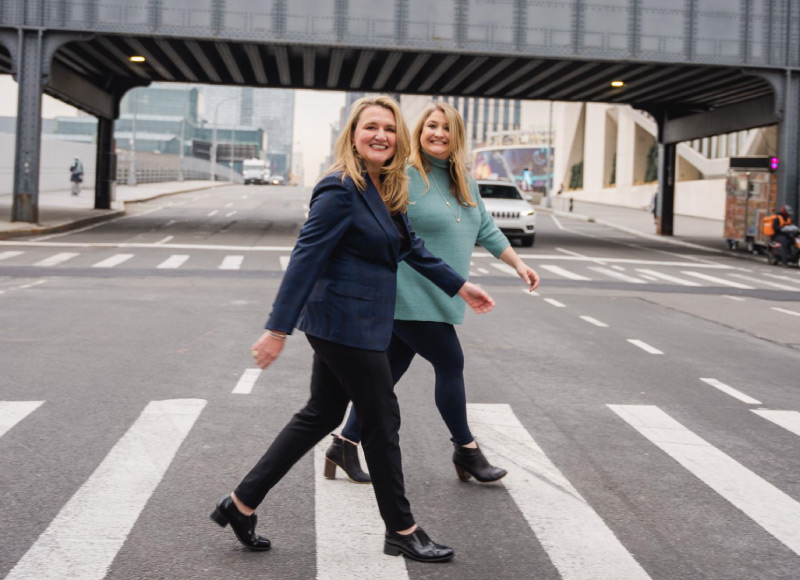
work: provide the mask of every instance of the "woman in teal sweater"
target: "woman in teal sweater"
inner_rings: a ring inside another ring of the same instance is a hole
[[[473,248],[476,243],[513,268],[533,292],[540,283],[535,271],[523,263],[485,209],[475,181],[470,175],[466,163],[465,127],[459,112],[449,104],[438,101],[425,110],[414,131],[409,181],[408,217],[416,233],[425,240],[426,247],[460,274],[467,277]],[[451,434],[454,445],[453,460],[458,477],[464,482],[471,476],[483,484],[497,481],[506,475],[506,471],[489,464],[474,440],[467,422],[466,397],[463,373],[464,357],[454,326],[462,323],[465,310],[463,301],[452,298],[402,262],[398,270],[393,336],[388,351],[394,383],[398,382],[417,353],[431,363],[435,371],[435,403]],[[353,482],[370,483],[370,476],[362,471],[358,460],[357,445],[360,440],[360,430],[356,413],[352,410],[341,436],[334,435],[334,441],[326,455],[325,476],[333,479],[337,466],[344,470]]]

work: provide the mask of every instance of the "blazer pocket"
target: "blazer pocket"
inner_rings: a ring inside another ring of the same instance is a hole
[[[338,280],[333,288],[333,292],[340,295],[361,300],[370,301],[374,301],[377,289],[373,287],[354,282]]]

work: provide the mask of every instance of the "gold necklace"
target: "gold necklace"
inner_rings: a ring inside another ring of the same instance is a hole
[[[440,188],[436,179],[431,176],[431,180],[433,181],[435,186],[441,197],[449,209],[456,222],[460,224],[461,217],[461,213],[462,207],[460,203],[458,205],[459,208],[457,217],[451,205],[450,201],[446,199]]]

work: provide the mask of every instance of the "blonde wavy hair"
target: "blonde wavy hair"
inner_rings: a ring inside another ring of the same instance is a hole
[[[394,114],[396,129],[396,147],[395,154],[381,170],[380,194],[390,214],[405,212],[408,202],[408,179],[406,171],[410,149],[410,135],[399,106],[395,100],[390,97],[381,95],[374,97],[364,97],[354,102],[351,108],[348,120],[336,141],[334,149],[336,160],[327,173],[343,172],[343,180],[347,177],[351,178],[361,192],[367,189],[366,181],[362,174],[365,169],[363,161],[356,151],[353,136],[361,115],[365,109],[371,106],[381,106]]]
[[[418,170],[423,178],[429,190],[431,185],[427,174],[431,171],[431,162],[422,154],[421,137],[425,124],[430,116],[436,111],[441,111],[445,117],[448,126],[450,150],[449,161],[450,186],[451,192],[460,205],[467,207],[474,207],[478,204],[471,198],[469,184],[469,172],[467,164],[466,131],[463,120],[459,112],[450,104],[443,102],[435,102],[424,111],[413,132],[410,164]]]

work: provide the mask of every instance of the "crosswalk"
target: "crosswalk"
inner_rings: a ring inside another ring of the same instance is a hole
[[[104,458],[98,458],[97,468],[67,501],[47,527],[11,568],[5,580],[103,580],[153,493],[180,453],[193,454],[196,450],[185,448],[188,435],[202,420],[207,401],[198,399],[151,400]],[[570,480],[558,466],[558,458],[550,455],[523,424],[510,404],[469,404],[468,409],[471,425],[487,455],[510,472],[496,487],[508,498],[563,580],[673,580],[657,569],[650,571],[597,507],[579,491],[584,482]],[[650,448],[644,455],[614,457],[615,462],[638,464],[643,456],[659,463],[671,459],[671,470],[697,479],[736,513],[743,513],[773,539],[800,556],[800,503],[774,481],[774,474],[761,476],[731,454],[718,448],[656,405],[607,404],[600,421],[616,421],[618,429]],[[325,451],[330,441],[326,438],[313,450],[314,492],[314,526],[317,579],[406,580],[411,577],[405,560],[382,555],[383,524],[378,514],[371,486],[352,485],[343,477],[328,481],[322,476]],[[24,421],[31,420],[42,407],[59,403],[44,401],[0,401],[0,458],[4,452],[3,438]],[[800,437],[800,411],[759,408],[751,410],[773,436],[776,428]],[[695,529],[687,528],[682,541],[700,542]],[[210,524],[203,544],[213,549],[214,528]],[[481,510],[479,505],[470,504],[464,510]],[[446,487],[446,482],[432,481],[429,485]],[[709,509],[706,504],[698,503],[697,510]],[[655,531],[658,521],[647,522]],[[217,533],[217,538],[234,539]],[[257,374],[246,379],[254,383]]]
[[[615,283],[643,288],[653,284],[692,288],[715,288],[745,290],[772,290],[800,292],[800,273],[793,270],[782,271],[767,267],[746,269],[708,262],[688,261],[684,262],[643,260],[581,259],[571,257],[556,265],[547,255],[538,260],[535,256],[528,261],[539,273],[543,283],[564,281],[590,283]],[[83,251],[56,251],[48,254],[43,247],[32,250],[12,250],[0,252],[0,275],[3,267],[34,266],[40,269],[53,268],[144,269],[167,270],[185,269],[252,270],[276,270],[285,271],[288,266],[291,248],[241,248],[236,254],[222,251],[200,251],[185,253],[190,245],[174,245],[185,252],[171,254],[169,244],[153,245],[147,251],[125,252],[88,248]],[[476,252],[470,265],[469,278],[478,279],[489,276],[517,276],[514,269],[483,252]]]

